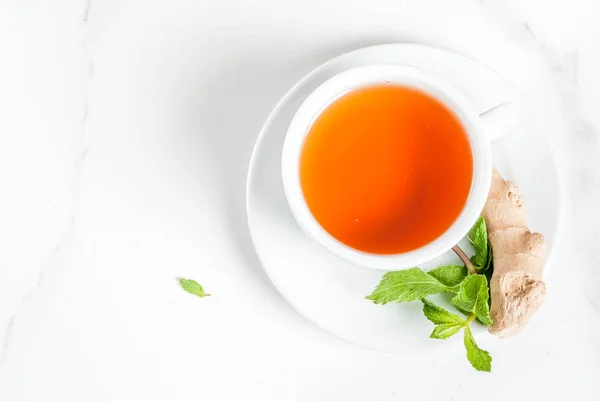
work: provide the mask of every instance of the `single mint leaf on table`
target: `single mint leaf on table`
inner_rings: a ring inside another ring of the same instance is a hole
[[[466,325],[466,321],[460,317],[440,307],[425,299],[421,299],[424,305],[423,312],[427,319],[434,323],[435,325],[434,329],[429,338],[441,339],[445,339],[457,333],[462,328]]]
[[[479,348],[476,343],[469,326],[466,326],[464,332],[464,342],[467,353],[467,358],[471,364],[476,370],[480,371],[491,372],[491,366],[492,358],[488,352]]]
[[[453,297],[452,302],[461,312],[468,314],[474,313],[475,315],[484,325],[489,326],[492,322],[489,311],[489,306],[488,302],[489,296],[489,291],[487,281],[484,275],[470,275],[464,279],[456,296]]]
[[[428,274],[434,277],[443,284],[450,287],[457,286],[465,279],[468,274],[468,270],[465,266],[455,265],[448,265],[444,266],[441,266],[435,269],[429,271]]]
[[[370,295],[365,298],[371,300],[376,304],[385,304],[391,302],[409,302],[421,299],[434,294],[442,292],[457,292],[459,287],[450,287],[445,285],[432,276],[417,268],[405,269],[407,270],[394,271],[385,273],[380,282]]]
[[[488,244],[487,227],[484,218],[480,216],[467,235],[468,238],[475,250],[475,255],[471,258],[471,262],[480,270],[486,266],[488,255]]]
[[[201,285],[194,280],[190,279],[179,278],[179,282],[183,289],[189,293],[196,295],[200,297],[210,296],[210,294],[206,294],[204,290]]]

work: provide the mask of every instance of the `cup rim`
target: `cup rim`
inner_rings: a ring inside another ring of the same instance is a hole
[[[479,216],[484,206],[490,188],[492,167],[489,139],[477,112],[468,100],[456,89],[449,84],[430,74],[415,68],[402,65],[379,64],[352,68],[334,76],[322,84],[307,97],[298,109],[289,126],[284,142],[281,161],[282,165],[281,173],[285,195],[293,215],[304,232],[327,250],[355,265],[378,270],[396,270],[420,265],[439,256],[453,247],[466,235]],[[395,254],[372,254],[355,249],[339,241],[325,230],[313,216],[305,200],[300,182],[300,158],[306,137],[316,119],[333,102],[353,90],[379,84],[387,84],[407,86],[424,92],[441,102],[455,114],[463,127],[469,141],[473,158],[473,174],[471,186],[465,205],[457,218],[444,233],[429,243],[411,251]]]

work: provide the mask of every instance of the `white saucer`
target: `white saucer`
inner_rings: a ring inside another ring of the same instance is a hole
[[[410,44],[388,44],[361,49],[340,56],[322,65],[301,80],[284,96],[268,118],[258,139],[251,159],[247,190],[247,208],[250,230],[257,253],[270,279],[286,300],[303,316],[329,332],[355,344],[378,350],[396,352],[417,352],[439,347],[441,342],[427,338],[433,326],[422,316],[422,303],[375,305],[364,299],[379,281],[383,273],[354,266],[334,256],[306,237],[295,221],[287,204],[281,181],[281,151],[287,128],[295,112],[305,98],[324,81],[348,68],[377,63],[393,63],[409,65],[426,71],[450,82],[470,100],[480,113],[507,100],[515,103],[521,113],[521,122],[517,130],[493,142],[492,146],[494,161],[505,177],[514,181],[520,186],[526,202],[528,220],[532,229],[545,234],[548,244],[549,263],[557,243],[562,217],[562,198],[557,165],[550,145],[527,111],[522,101],[506,81],[487,68],[465,57],[436,48]],[[421,267],[427,268],[458,260],[450,252]]]

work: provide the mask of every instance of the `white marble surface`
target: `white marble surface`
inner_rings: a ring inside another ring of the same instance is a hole
[[[600,269],[597,259],[600,188],[600,77],[600,3],[596,0],[456,0],[306,0],[302,1],[244,0],[0,0],[0,366],[0,401],[199,400],[507,400],[600,400]],[[244,209],[244,184],[251,148],[264,119],[282,94],[306,72],[337,54],[367,45],[405,40],[435,45],[463,53],[495,69],[521,90],[562,157],[567,204],[563,240],[547,279],[549,290],[546,303],[526,332],[511,340],[481,339],[495,358],[491,376],[474,372],[464,360],[461,342],[449,340],[447,353],[384,354],[361,349],[336,339],[307,323],[286,305],[264,276],[250,243]],[[174,278],[178,276],[196,277],[215,296],[200,300],[181,291]]]

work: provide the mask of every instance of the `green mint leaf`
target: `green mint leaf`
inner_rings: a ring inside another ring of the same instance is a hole
[[[455,314],[451,313],[426,299],[422,299],[423,305],[423,312],[427,319],[434,323],[435,325],[434,329],[429,338],[441,339],[445,339],[457,333],[461,328],[465,326],[465,320]]]
[[[435,269],[429,271],[428,274],[434,277],[443,284],[450,287],[456,286],[460,284],[468,274],[468,270],[465,266],[455,265],[448,265],[444,266],[441,266]]]
[[[463,328],[465,324],[440,324],[435,326],[433,331],[430,335],[430,338],[439,339],[446,339],[455,334]]]
[[[475,255],[471,258],[471,262],[480,269],[485,267],[488,259],[488,243],[487,230],[486,223],[484,218],[480,216],[472,227],[467,235],[470,242],[473,246],[475,250]]]
[[[488,248],[486,263],[484,269],[485,271],[489,270],[492,266],[493,258],[493,251],[488,239],[487,250]]]
[[[435,324],[464,324],[465,320],[459,316],[450,312],[426,299],[422,299],[423,305],[423,312],[426,317],[430,321]]]
[[[469,326],[466,326],[464,332],[464,342],[467,353],[467,358],[471,364],[476,370],[480,371],[491,372],[491,366],[492,358],[488,352],[479,348],[476,343]]]
[[[489,256],[486,268],[483,270],[483,274],[484,274],[487,280],[488,284],[492,282],[491,281],[493,274],[494,269],[493,264],[493,253],[491,245],[488,242],[488,246]],[[489,293],[488,305],[491,307],[491,290]]]
[[[485,259],[485,263],[484,266],[478,267],[480,266],[475,266],[477,271],[481,273],[484,272],[490,271],[492,269],[493,261],[493,254],[491,245],[488,239],[487,248],[487,255]],[[470,258],[470,259],[472,263],[475,263],[476,258],[476,254]]]
[[[484,325],[489,326],[492,322],[489,311],[489,306],[488,302],[489,296],[489,291],[486,277],[483,275],[469,275],[460,285],[457,295],[452,299],[452,303],[462,312],[466,314],[474,313],[476,316]]]
[[[391,302],[409,302],[421,299],[434,294],[442,292],[457,292],[459,287],[449,287],[443,284],[434,277],[417,268],[413,268],[404,270],[388,272],[383,276],[380,282],[370,295],[365,298],[371,300],[376,304],[385,304]]]
[[[188,279],[180,278],[179,281],[183,289],[189,293],[196,295],[200,297],[210,296],[210,294],[206,294],[204,290],[201,285],[194,280],[190,279]]]

